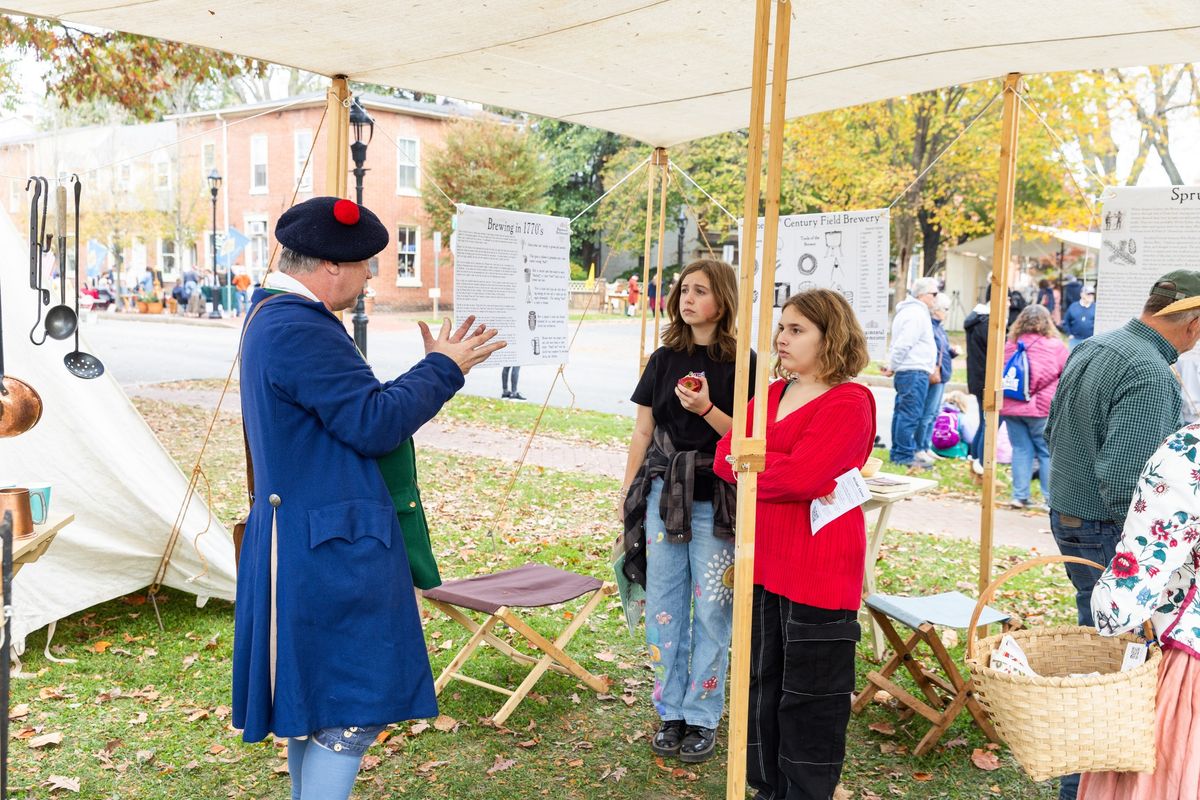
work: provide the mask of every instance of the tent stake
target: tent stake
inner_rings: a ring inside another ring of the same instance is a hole
[[[986,378],[984,394],[985,432],[983,495],[981,514],[979,584],[981,593],[991,581],[994,521],[996,492],[995,469],[996,440],[998,428],[998,411],[1002,404],[1000,377],[1003,369],[1005,336],[1007,327],[1009,272],[1019,130],[1019,94],[1023,89],[1020,73],[1011,73],[1005,77],[1000,155],[1000,168],[995,223]]]
[[[740,288],[738,302],[738,343],[735,377],[735,407],[731,457],[738,477],[734,571],[733,632],[726,800],[744,800],[745,796],[755,542],[755,522],[758,474],[765,466],[766,385],[769,368],[760,361],[755,378],[756,405],[751,438],[746,436],[750,344],[759,195],[762,161],[763,124],[766,99],[767,51],[773,5],[776,12],[769,151],[759,303],[758,356],[767,359],[773,323],[773,291],[776,253],[783,136],[786,102],[791,13],[790,0],[758,0],[756,14],[746,190],[742,230],[739,242]]]

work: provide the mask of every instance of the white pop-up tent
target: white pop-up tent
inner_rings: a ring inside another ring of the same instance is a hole
[[[80,380],[65,369],[62,356],[74,349],[73,339],[34,346],[28,335],[35,322],[35,298],[19,259],[10,259],[0,267],[3,309],[5,372],[34,386],[44,402],[43,418],[31,431],[13,438],[0,438],[0,485],[46,483],[52,486],[50,513],[69,510],[77,519],[63,529],[38,561],[23,567],[14,580],[13,644],[20,653],[30,632],[92,605],[141,590],[154,580],[189,481],[167,454],[116,381],[108,373],[94,380]],[[195,594],[200,602],[212,597],[233,600],[235,587],[233,549],[229,533],[214,519],[206,535],[195,538],[209,523],[208,510],[198,496],[189,509],[162,584]],[[27,253],[27,246],[6,218],[0,218],[0,252]],[[85,324],[80,349],[88,352]]]
[[[716,0],[556,0],[534,3],[523,0],[380,0],[371,4],[344,0],[208,0],[142,0],[131,4],[90,0],[8,0],[7,10],[209,47],[315,72],[456,97],[619,132],[652,145],[667,146],[748,125],[754,24],[754,3]],[[1004,4],[955,0],[811,0],[793,3],[786,111],[792,117],[943,86],[995,78],[1011,72],[1032,73],[1190,61],[1200,57],[1200,7],[1192,0],[1018,0]]]

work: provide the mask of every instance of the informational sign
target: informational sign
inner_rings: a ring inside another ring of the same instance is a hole
[[[888,209],[833,212],[783,216],[779,218],[775,274],[773,286],[766,289],[771,293],[775,324],[779,321],[782,306],[791,295],[812,288],[832,289],[843,295],[853,308],[865,333],[870,356],[874,361],[885,358],[888,327],[888,261],[890,242],[890,218]],[[761,284],[761,261],[764,220],[759,218],[754,265],[755,272],[754,325],[757,331],[760,293],[764,290]]]
[[[1110,189],[1103,194],[1099,222],[1101,233],[1101,248],[1098,261],[1095,332],[1100,333],[1118,328],[1140,314],[1154,282],[1165,273],[1180,269],[1192,269],[1200,249],[1200,187],[1171,186],[1150,188],[1124,187]]]
[[[485,364],[494,367],[566,363],[568,348],[568,304],[570,269],[570,223],[566,218],[512,211],[459,205],[452,244],[455,259],[454,278],[454,304],[457,321],[474,314],[478,322],[498,330],[498,338],[507,342],[507,347],[497,352]]]

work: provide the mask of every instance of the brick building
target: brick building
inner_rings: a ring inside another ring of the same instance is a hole
[[[265,271],[275,244],[272,233],[278,217],[293,203],[326,193],[326,129],[321,126],[326,94],[319,92],[287,99],[179,115],[148,125],[96,127],[0,139],[0,174],[11,176],[38,174],[53,178],[78,173],[85,175],[84,237],[102,243],[132,278],[149,267],[162,271],[164,283],[173,283],[186,269],[211,266],[213,214],[207,176],[215,168],[222,178],[216,206],[216,229],[228,233],[224,247],[233,270],[246,269],[257,282]],[[392,239],[378,258],[378,275],[371,282],[379,306],[412,310],[429,306],[429,288],[440,285],[443,305],[452,305],[453,277],[448,236],[437,259],[421,196],[424,178],[418,165],[443,143],[447,122],[479,112],[467,106],[420,103],[366,94],[359,99],[375,121],[374,136],[367,149],[364,201],[389,228]],[[8,201],[2,205],[20,232],[26,230],[28,201],[21,178],[9,178]],[[434,277],[434,260],[440,262],[440,276]]]

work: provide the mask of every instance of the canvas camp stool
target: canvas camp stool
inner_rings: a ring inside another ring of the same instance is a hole
[[[457,653],[434,683],[437,695],[454,679],[509,696],[492,720],[501,725],[515,710],[546,671],[551,670],[577,678],[598,694],[609,690],[608,681],[588,671],[565,652],[569,642],[605,597],[616,592],[615,584],[540,564],[527,565],[493,574],[448,582],[423,594],[425,601],[459,623],[472,634],[465,646]],[[465,675],[460,670],[485,641],[515,662],[533,667],[515,691]],[[553,642],[530,627],[514,609],[531,609],[564,603],[583,596],[589,598]],[[539,658],[516,650],[492,631],[501,621],[541,653]],[[464,609],[489,615],[482,623],[476,622]]]
[[[973,683],[964,678],[939,637],[934,626],[948,627],[966,631],[976,602],[957,591],[922,597],[905,597],[871,593],[865,601],[870,616],[882,631],[894,654],[881,670],[868,672],[865,685],[852,704],[853,713],[859,713],[870,704],[879,690],[886,691],[902,705],[901,720],[918,714],[931,722],[932,726],[912,752],[919,757],[930,751],[965,707],[986,736],[992,741],[999,741],[996,732],[973,693]],[[925,699],[918,698],[895,682],[891,677],[902,667],[908,671]],[[980,625],[1001,623],[1011,630],[1010,617],[986,606],[980,618]],[[929,668],[919,660],[917,650],[922,643],[930,651],[940,672]],[[905,641],[897,631],[894,622],[899,622],[914,631]]]

